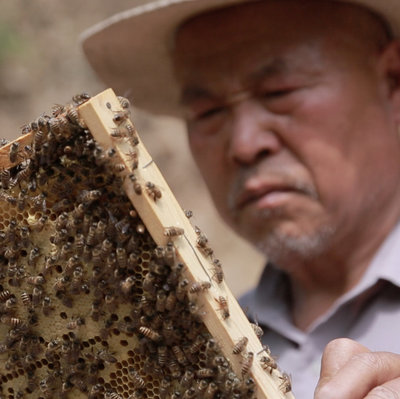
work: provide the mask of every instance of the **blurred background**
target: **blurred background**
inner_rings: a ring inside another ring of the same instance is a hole
[[[113,14],[143,3],[143,0],[114,0],[110,1],[84,0],[55,1],[49,0],[0,0],[0,119],[2,123],[1,137],[13,139],[20,135],[21,126],[25,123],[30,122],[44,112],[49,112],[53,104],[70,102],[72,95],[85,91],[94,96],[106,87],[97,79],[85,60],[79,44],[79,35],[83,30]],[[227,282],[234,294],[238,296],[254,285],[258,280],[264,261],[263,257],[236,236],[221,222],[212,205],[204,185],[191,159],[182,122],[171,118],[157,118],[138,110],[134,110],[132,118],[142,139],[155,160],[183,208],[192,210],[194,214],[192,221],[205,232],[217,256],[223,264]]]

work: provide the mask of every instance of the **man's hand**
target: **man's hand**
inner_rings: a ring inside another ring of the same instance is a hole
[[[316,389],[314,399],[400,399],[400,355],[387,352],[372,352],[362,345],[349,339],[338,339],[329,343],[325,349],[322,360],[322,365],[320,379]]]

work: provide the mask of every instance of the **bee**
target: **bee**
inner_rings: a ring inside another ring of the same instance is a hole
[[[212,256],[213,254],[213,250],[209,247],[208,243],[208,239],[204,233],[196,226],[195,227],[195,231],[198,236],[196,240],[196,244],[200,251],[206,256]]]
[[[30,308],[32,304],[31,297],[25,292],[23,292],[20,294],[22,302],[25,307]]]
[[[163,378],[160,383],[160,389],[159,387],[160,394],[160,398],[162,399],[166,399],[166,398],[169,393],[169,389],[171,386],[171,381],[167,378]]]
[[[175,334],[174,330],[173,321],[171,320],[165,320],[163,323],[162,330],[162,334],[165,340],[168,342],[174,338]]]
[[[32,223],[31,228],[33,231],[40,232],[42,231],[48,219],[48,216],[46,215],[42,215],[36,222]]]
[[[248,342],[248,338],[247,337],[243,337],[238,340],[238,341],[234,346],[232,352],[233,354],[237,355],[241,353],[246,347]]]
[[[73,103],[77,105],[78,106],[89,100],[91,97],[88,93],[84,92],[82,93],[80,93],[73,96],[72,99]]]
[[[157,361],[160,366],[163,367],[166,363],[168,355],[168,350],[167,346],[163,345],[161,345],[157,347]]]
[[[132,181],[133,185],[133,189],[134,191],[137,195],[141,195],[142,191],[142,187],[137,181],[137,179],[135,175],[133,174],[131,174],[128,176],[131,181]]]
[[[13,328],[20,327],[24,325],[24,321],[22,319],[14,317],[11,317],[7,315],[2,315],[0,318],[0,322],[7,325],[11,326]]]
[[[214,399],[215,396],[217,391],[218,391],[218,386],[214,382],[210,382],[203,396],[203,399]]]
[[[132,380],[134,385],[136,389],[142,389],[145,387],[145,383],[143,379],[137,372],[133,367],[129,367],[128,370],[128,375],[131,380]]]
[[[139,327],[139,332],[146,337],[152,340],[153,341],[160,341],[161,339],[161,335],[155,331],[147,327],[141,326],[143,327]]]
[[[127,256],[125,248],[121,247],[118,247],[116,250],[117,261],[120,268],[126,268],[127,264]]]
[[[44,132],[41,130],[36,130],[34,134],[33,143],[33,148],[35,152],[36,153],[37,153],[42,149],[42,145],[44,140]]]
[[[175,292],[171,291],[168,295],[166,300],[165,307],[166,310],[171,311],[175,308],[177,300],[177,296],[176,296]]]
[[[193,387],[189,387],[184,393],[182,397],[182,399],[191,399],[196,397],[197,396],[197,392],[195,388]]]
[[[147,193],[155,202],[162,197],[162,194],[159,188],[155,186],[155,184],[151,182],[146,182],[146,191]]]
[[[17,198],[13,196],[8,194],[5,192],[1,191],[0,194],[0,200],[3,200],[7,202],[12,205],[16,205],[17,203]]]
[[[221,263],[218,259],[214,259],[213,262],[213,273],[212,278],[219,284],[223,283],[224,275]]]
[[[207,380],[206,380],[203,379],[198,382],[196,390],[197,395],[202,395],[208,386],[209,384]]]
[[[179,301],[183,301],[185,297],[187,292],[187,288],[189,284],[189,282],[187,279],[183,279],[178,285],[176,289],[176,296]]]
[[[100,190],[82,190],[79,194],[77,198],[77,200],[85,205],[87,205],[97,200],[101,197],[102,194]]]
[[[45,316],[49,316],[49,315],[54,308],[52,305],[52,303],[50,297],[46,296],[45,296],[42,301],[42,311]]]
[[[52,271],[55,266],[58,259],[56,256],[50,256],[45,258],[45,263],[42,272],[43,275],[46,276],[51,273],[52,273]]]
[[[150,272],[146,274],[143,280],[142,284],[144,291],[146,291],[150,293],[155,293],[157,289],[156,285],[155,284],[156,280],[156,276],[152,273]]]
[[[200,335],[198,335],[195,340],[196,341],[192,343],[188,349],[189,353],[193,355],[198,352],[199,352],[205,341],[204,337]]]
[[[282,381],[280,385],[279,386],[280,391],[285,394],[291,391],[292,387],[291,386],[291,379],[289,375],[287,373],[283,373],[281,377],[280,375],[279,377]]]
[[[37,287],[34,287],[32,293],[32,304],[34,307],[39,305],[42,298],[43,292],[44,291]]]
[[[19,143],[17,142],[13,142],[10,147],[9,152],[9,159],[11,163],[15,163],[17,160],[19,153]]]
[[[181,370],[179,365],[175,360],[171,358],[168,362],[168,369],[170,370],[172,378],[177,378],[181,377]]]
[[[207,281],[202,281],[198,282],[193,282],[189,290],[189,293],[194,294],[199,293],[199,292],[208,290],[211,286],[211,283]]]
[[[156,306],[156,311],[161,313],[165,311],[166,307],[167,297],[166,293],[163,291],[161,291],[157,293]]]
[[[173,267],[176,261],[176,250],[173,243],[172,242],[168,242],[165,248],[164,262],[165,262],[168,266]]]
[[[121,290],[124,295],[128,295],[133,287],[135,283],[135,276],[128,276],[126,279],[121,282],[120,287],[121,285]]]
[[[128,99],[124,97],[120,96],[116,97],[118,98],[120,104],[123,109],[129,109],[130,107],[130,103]]]
[[[42,285],[46,282],[44,277],[42,276],[44,275],[38,275],[36,276],[31,276],[26,279],[27,283],[33,285],[38,286]]]
[[[196,376],[199,378],[209,378],[214,376],[215,375],[215,371],[213,369],[209,368],[202,368],[196,371]]]
[[[6,312],[15,309],[17,305],[17,299],[13,296],[10,297],[10,298],[5,301],[5,308]]]
[[[164,230],[164,236],[172,238],[173,237],[175,237],[180,236],[184,234],[184,229],[179,227],[171,226],[169,227],[165,227]]]
[[[62,292],[66,290],[67,285],[69,285],[70,281],[70,277],[66,275],[57,279],[56,280],[53,286],[53,287],[56,291],[60,291]]]
[[[253,323],[250,323],[250,324],[253,329],[253,330],[258,338],[259,340],[263,336],[264,332],[262,328],[257,324]]]
[[[187,369],[184,373],[180,381],[180,385],[184,388],[187,388],[193,384],[193,382],[195,375],[193,371],[189,369]]]
[[[12,293],[8,290],[4,290],[0,292],[0,302],[4,302],[8,300],[6,299],[12,298],[10,297],[14,294],[10,294]]]
[[[218,309],[221,313],[222,317],[224,320],[228,318],[230,315],[227,299],[225,297],[221,296],[220,295],[218,299],[214,298],[215,300],[219,305],[219,309]]]
[[[172,345],[172,351],[175,357],[179,364],[186,365],[188,364],[188,361],[183,351],[178,345],[174,345],[173,347]]]
[[[109,364],[112,364],[117,362],[117,358],[110,353],[109,351],[105,350],[99,350],[96,354],[96,358],[100,360]]]
[[[114,111],[113,121],[116,125],[120,125],[128,119],[130,115],[130,111],[129,110],[125,110],[123,111]]]
[[[254,353],[252,352],[248,352],[246,357],[243,359],[242,363],[241,372],[242,376],[247,375],[253,363],[254,355]]]
[[[10,170],[8,169],[3,169],[0,174],[0,179],[2,186],[3,189],[8,189],[10,184],[10,179],[11,175],[10,174]]]

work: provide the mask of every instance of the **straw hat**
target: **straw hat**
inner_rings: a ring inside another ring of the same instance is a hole
[[[157,114],[162,114],[181,117],[181,110],[178,104],[179,92],[173,73],[170,51],[174,33],[181,23],[191,17],[211,9],[223,7],[251,0],[148,0],[141,5],[129,10],[117,14],[86,30],[82,35],[83,49],[90,63],[101,79],[120,94],[130,97],[136,107],[142,108]],[[362,5],[370,9],[388,21],[393,33],[396,37],[400,36],[400,0],[347,0],[347,2]]]

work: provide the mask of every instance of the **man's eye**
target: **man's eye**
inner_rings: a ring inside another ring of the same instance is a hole
[[[269,90],[262,93],[262,97],[266,98],[267,99],[277,99],[285,96],[290,94],[294,92],[294,89],[292,88],[284,88],[286,89],[273,90]]]
[[[221,113],[225,110],[225,107],[221,106],[220,107],[216,107],[208,108],[199,112],[196,113],[194,119],[198,120],[202,120],[210,118],[214,116],[216,116]]]

